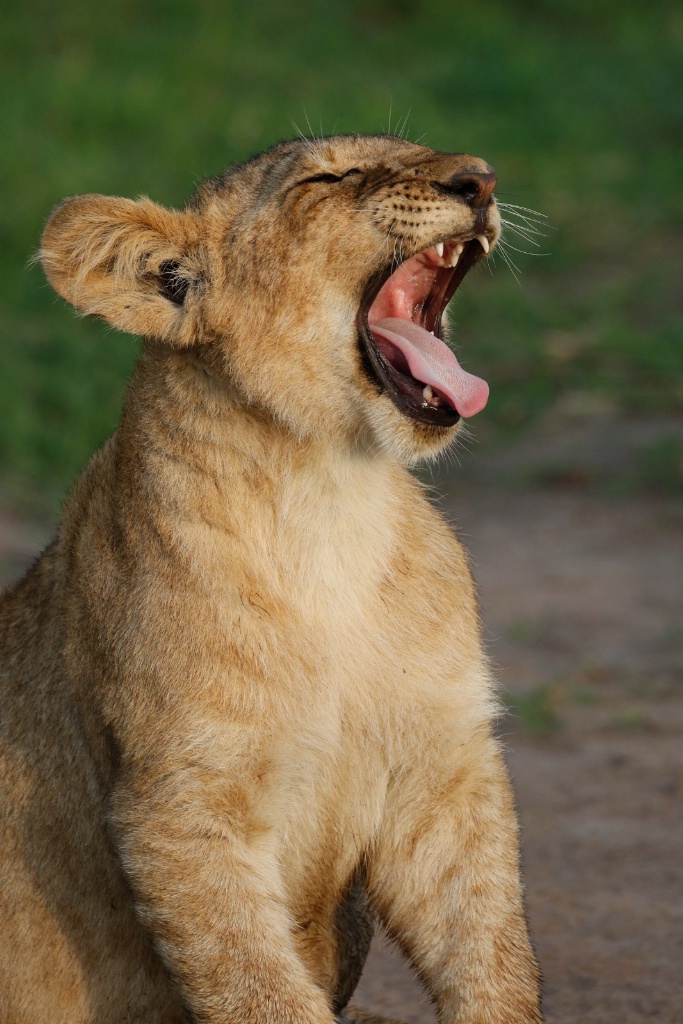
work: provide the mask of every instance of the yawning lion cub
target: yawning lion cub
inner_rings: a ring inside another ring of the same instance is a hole
[[[445,1024],[527,1024],[540,1021],[537,971],[527,935],[518,872],[517,824],[508,780],[491,724],[497,706],[480,640],[476,602],[465,554],[405,466],[441,451],[453,440],[459,421],[484,407],[488,386],[465,371],[440,338],[444,308],[469,268],[495,245],[500,229],[491,167],[474,157],[440,153],[387,136],[288,142],[201,185],[184,211],[95,194],[67,200],[50,216],[40,254],[51,285],[79,310],[146,338],[118,430],[90,461],[68,502],[57,539],[0,604],[0,1018],[5,1024],[331,1024],[335,1015],[356,1019],[346,1004],[358,978],[376,914],[412,961]]]

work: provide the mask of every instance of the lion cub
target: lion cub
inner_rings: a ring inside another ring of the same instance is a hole
[[[118,429],[87,466],[66,506],[56,541],[0,603],[0,1017],[4,1024],[330,1024],[344,1009],[361,971],[375,913],[414,964],[445,1024],[527,1024],[540,1021],[537,969],[528,939],[519,881],[517,826],[508,778],[491,725],[497,705],[480,639],[474,588],[463,551],[405,467],[442,451],[453,440],[459,421],[484,407],[488,386],[465,371],[440,338],[445,307],[469,268],[495,245],[500,229],[491,167],[474,157],[441,153],[385,135],[289,142],[203,183],[182,212],[150,202],[91,195],[67,200],[51,214],[40,255],[52,287],[79,310],[146,338]]]

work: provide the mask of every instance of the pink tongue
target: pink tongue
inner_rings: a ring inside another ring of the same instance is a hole
[[[485,381],[468,373],[461,368],[455,356],[446,344],[410,320],[390,317],[370,324],[372,333],[380,348],[389,359],[391,352],[386,343],[398,349],[405,358],[412,376],[435,389],[447,398],[459,414],[465,418],[474,416],[484,408],[488,400],[489,388]]]

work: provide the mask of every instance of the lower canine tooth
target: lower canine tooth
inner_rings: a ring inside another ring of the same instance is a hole
[[[433,393],[432,389],[430,385],[425,385],[423,392],[423,396],[426,401],[429,402],[433,399]]]

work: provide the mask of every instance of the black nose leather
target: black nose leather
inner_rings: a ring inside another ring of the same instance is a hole
[[[489,205],[496,183],[496,176],[494,172],[487,173],[475,172],[465,172],[454,175],[448,182],[443,184],[442,188],[450,194],[457,197],[473,208],[482,208]]]

